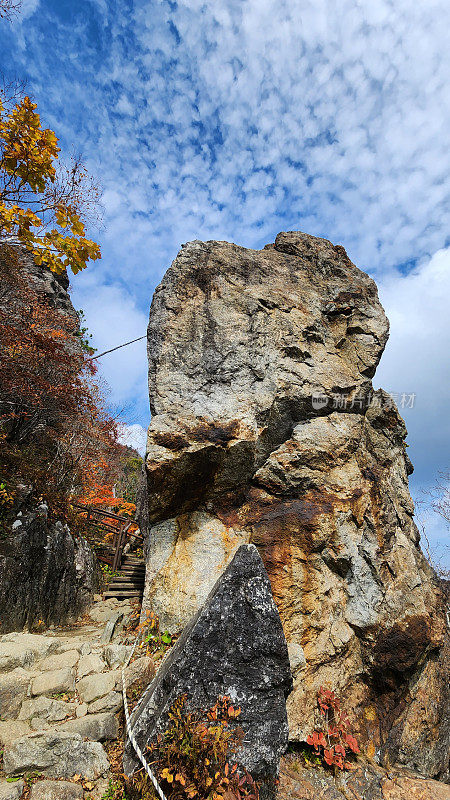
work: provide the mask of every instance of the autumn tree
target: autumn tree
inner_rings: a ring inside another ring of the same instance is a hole
[[[54,507],[63,508],[70,495],[83,493],[100,474],[108,486],[114,484],[114,467],[119,446],[117,426],[106,408],[95,374],[96,370],[83,343],[77,335],[79,331],[78,316],[72,311],[53,307],[44,292],[39,290],[39,281],[33,283],[29,257],[23,247],[4,243],[0,248],[0,367],[2,378],[0,389],[1,478],[14,485],[20,482],[33,486],[37,495],[47,496]]]
[[[135,504],[140,483],[143,465],[143,459],[135,449],[126,445],[122,445],[122,449],[119,458],[116,474],[115,490],[117,495],[124,498],[129,503]]]
[[[0,95],[0,237],[14,236],[32,253],[36,263],[49,267],[53,272],[61,274],[70,268],[74,274],[85,268],[89,261],[101,258],[99,245],[86,237],[85,225],[97,214],[99,206],[99,190],[79,157],[73,157],[69,165],[65,165],[59,161],[60,150],[57,137],[53,131],[42,127],[36,104],[27,96],[9,101],[3,91]]]
[[[85,268],[88,262],[100,257],[100,247],[85,236],[85,224],[96,219],[99,209],[99,190],[80,159],[74,157],[68,167],[59,161],[60,150],[55,132],[42,127],[34,102],[14,85],[0,90],[0,366],[2,377],[0,388],[0,409],[1,479],[16,487],[20,482],[33,487],[34,495],[46,497],[54,511],[64,515],[73,496],[132,515],[135,506],[128,499],[117,497],[115,489],[122,449],[118,442],[117,424],[108,411],[98,383],[91,350],[82,321],[72,308],[54,307],[42,287],[52,271],[67,289],[67,268],[76,273]]]

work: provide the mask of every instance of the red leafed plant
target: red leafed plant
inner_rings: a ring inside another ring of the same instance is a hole
[[[313,747],[316,752],[328,766],[333,766],[342,770],[355,768],[355,764],[348,760],[349,754],[358,754],[360,750],[356,739],[349,731],[349,719],[347,713],[341,707],[341,701],[332,691],[321,687],[318,694],[318,705],[320,716],[320,729],[314,730],[312,734],[307,737],[307,744]]]

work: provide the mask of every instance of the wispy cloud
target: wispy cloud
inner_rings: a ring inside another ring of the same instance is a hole
[[[450,52],[447,41],[450,8],[447,0],[375,0],[363,3],[353,0],[233,0],[205,3],[201,0],[117,0],[111,4],[102,0],[40,0],[39,10],[18,26],[6,26],[1,59],[7,72],[27,78],[46,122],[60,133],[65,150],[73,143],[85,152],[91,170],[99,176],[105,189],[105,229],[100,235],[104,257],[101,265],[75,280],[77,304],[84,307],[98,347],[104,349],[144,331],[152,291],[183,242],[195,238],[229,239],[256,248],[273,239],[278,230],[299,229],[343,243],[354,261],[378,278],[393,322],[391,340],[380,375],[394,390],[417,386],[417,407],[408,424],[419,476],[429,479],[448,432],[436,396],[443,396],[442,367],[432,335],[423,339],[423,324],[449,340],[445,308],[430,295],[426,321],[422,299],[431,283],[437,287],[436,264],[448,256],[432,255],[449,245],[450,152],[447,143],[450,120]],[[145,350],[137,345],[102,362],[117,402],[129,404],[141,424],[146,413]],[[409,374],[403,374],[408,357],[413,365]],[[403,311],[408,305],[415,310],[410,317]],[[422,321],[411,330],[413,316]]]
[[[14,21],[22,21],[28,19],[31,15],[35,13],[39,6],[40,0],[21,0],[20,11],[20,16],[14,19]]]
[[[121,424],[119,432],[119,440],[121,444],[126,445],[133,448],[139,452],[141,456],[144,456],[146,447],[147,433],[145,428],[138,424],[134,423],[135,424]]]
[[[329,0],[228,0],[224,3],[180,2],[117,2],[106,9],[104,3],[81,1],[66,11],[49,0],[42,0],[40,21],[27,32],[27,53],[23,60],[42,105],[67,141],[82,143],[108,192],[116,196],[117,204],[108,208],[105,243],[123,277],[146,281],[150,269],[160,273],[181,242],[193,238],[229,238],[250,245],[264,243],[281,228],[301,228],[344,243],[356,261],[374,272],[430,254],[447,243],[446,212],[450,189],[449,157],[446,139],[450,113],[448,82],[450,59],[445,30],[450,11],[446,0],[418,4],[410,0],[378,0],[363,4],[350,0],[337,4]],[[52,47],[44,45],[42,33],[51,29]]]
[[[380,298],[387,312],[391,324],[390,339],[375,377],[375,383],[396,394],[400,403],[402,393],[415,394],[414,407],[400,408],[408,429],[409,454],[416,470],[410,480],[414,498],[425,506],[429,505],[427,493],[436,484],[439,473],[450,470],[448,444],[450,440],[450,362],[447,354],[450,342],[450,318],[448,312],[450,292],[450,247],[439,251],[407,275],[396,273],[386,274],[379,286]],[[439,544],[442,553],[444,543],[450,544],[448,527],[442,518],[428,509],[424,521],[433,545]]]

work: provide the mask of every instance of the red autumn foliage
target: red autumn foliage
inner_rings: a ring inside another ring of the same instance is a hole
[[[312,734],[307,737],[307,744],[313,747],[317,754],[321,756],[325,764],[342,769],[355,769],[355,764],[348,760],[349,752],[357,755],[360,751],[356,738],[349,731],[350,722],[347,713],[342,709],[340,700],[332,691],[321,687],[318,694],[318,705],[322,725],[320,730],[314,730]]]
[[[239,770],[233,760],[243,741],[243,731],[232,723],[240,716],[241,710],[232,706],[229,697],[223,695],[210,709],[188,710],[187,705],[187,696],[183,695],[174,702],[169,711],[169,722],[167,730],[150,743],[148,750],[149,756],[168,800],[259,800],[259,787],[248,772]]]
[[[13,490],[20,483],[33,487],[35,497],[46,499],[51,511],[63,517],[67,512],[70,495],[117,508],[121,500],[112,495],[121,447],[118,443],[117,424],[108,412],[95,376],[96,369],[79,337],[78,317],[69,309],[65,312],[51,305],[49,298],[31,278],[16,247],[2,245],[0,257],[0,368],[2,377],[0,389],[0,440],[2,457],[0,478]],[[127,511],[133,512],[132,504],[128,504]]]

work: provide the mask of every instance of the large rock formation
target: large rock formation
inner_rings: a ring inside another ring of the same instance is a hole
[[[373,763],[358,765],[355,771],[344,771],[335,776],[331,770],[305,764],[294,754],[285,757],[281,765],[279,786],[276,800],[350,800],[413,800],[450,800],[450,787],[444,783],[420,777],[403,769],[385,769]]]
[[[49,519],[47,506],[43,504],[18,513],[9,533],[0,538],[0,584],[1,634],[26,628],[31,629],[39,623],[47,625],[64,624],[82,614],[92,602],[93,594],[99,586],[98,563],[93,551],[84,538],[72,536],[67,524]]]
[[[154,294],[148,332],[151,417],[140,522],[149,532],[147,580],[144,607],[151,607],[171,631],[182,627],[198,608],[241,542],[256,543],[266,566],[289,646],[295,685],[288,704],[291,738],[303,741],[311,730],[318,687],[326,684],[344,698],[360,740],[375,757],[389,759],[438,777],[447,771],[449,721],[445,679],[443,594],[438,580],[421,553],[407,477],[412,468],[405,450],[406,429],[393,402],[383,391],[374,392],[371,381],[388,338],[388,322],[379,301],[374,281],[354,266],[341,246],[297,232],[278,234],[275,243],[257,252],[223,242],[193,242],[183,247]]]
[[[266,571],[255,546],[245,545],[240,547],[228,567],[213,588],[205,604],[189,624],[159,670],[154,681],[141,699],[132,717],[133,733],[143,753],[150,741],[167,728],[170,708],[176,699],[186,694],[190,708],[205,709],[212,707],[219,697],[227,696],[241,710],[237,724],[244,736],[235,760],[262,783],[261,800],[273,798],[280,760],[288,745],[288,726],[285,700],[292,688],[292,683],[287,646],[278,612],[274,603]],[[129,774],[141,766],[135,755],[132,744],[128,740],[124,763]]]

